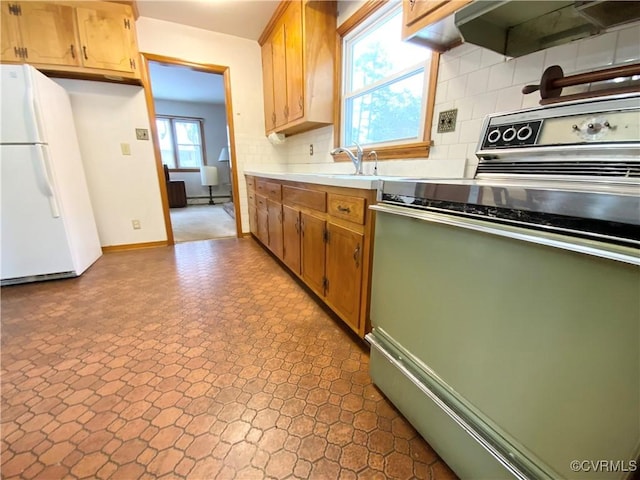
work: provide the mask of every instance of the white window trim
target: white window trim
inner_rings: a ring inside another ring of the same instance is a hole
[[[199,170],[201,166],[206,165],[206,153],[204,133],[204,119],[196,117],[189,117],[166,114],[156,114],[156,119],[164,119],[169,120],[174,160],[174,167],[169,167],[171,171],[192,171]],[[198,123],[200,134],[200,145],[201,153],[200,164],[195,167],[191,166],[183,167],[179,165],[179,158],[177,153],[178,147],[174,123],[176,121]]]

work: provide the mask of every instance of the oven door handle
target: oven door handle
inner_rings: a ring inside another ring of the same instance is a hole
[[[637,249],[609,243],[599,242],[589,239],[574,237],[532,229],[525,226],[513,226],[444,213],[436,213],[415,208],[380,203],[368,207],[377,212],[401,216],[420,221],[442,224],[481,232],[527,242],[534,243],[627,263],[640,266],[640,254]]]

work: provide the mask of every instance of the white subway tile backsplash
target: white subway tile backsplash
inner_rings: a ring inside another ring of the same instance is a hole
[[[451,57],[460,57],[464,55],[468,54],[472,52],[478,52],[482,49],[480,47],[467,43],[463,43],[463,44],[447,52],[447,55]]]
[[[507,57],[501,54],[492,51],[487,49],[481,48],[481,58],[480,67],[482,68],[492,66],[499,63],[504,62]]]
[[[448,81],[448,85],[446,97],[446,101],[452,101],[458,98],[465,96],[465,90],[467,82],[467,75],[463,75],[453,78]]]
[[[470,143],[477,142],[480,135],[482,124],[484,117],[482,118],[476,118],[471,120],[460,122],[460,130],[459,142],[464,143]]]
[[[578,53],[576,61],[576,71],[591,70],[600,67],[605,67],[613,64],[618,32],[610,32],[582,40],[579,44],[578,49]]]
[[[488,84],[488,90],[498,90],[512,85],[514,69],[515,69],[515,60],[507,61],[493,65],[490,69]]]
[[[449,145],[437,144],[434,140],[434,144],[431,148],[429,158],[432,159],[444,159],[448,158]]]
[[[615,54],[615,63],[617,64],[621,63],[636,62],[640,61],[640,24],[633,27],[618,31],[617,44]]]
[[[498,92],[494,91],[475,96],[474,100],[472,118],[482,118],[488,114],[496,111],[496,107]]]
[[[454,108],[458,108],[457,117],[457,121],[459,122],[472,119],[472,117],[474,102],[473,97],[466,97],[459,99],[454,102]]]
[[[544,51],[539,51],[516,59],[516,63],[514,73],[513,84],[534,83],[538,83],[544,70],[543,68],[545,53]]]
[[[446,145],[457,144],[459,141],[460,133],[460,129],[456,128],[457,129],[453,132],[449,132],[441,134],[442,135],[441,140],[441,144]]]
[[[512,111],[520,108],[523,100],[522,87],[517,85],[499,91],[496,106],[496,112],[503,112]],[[539,98],[539,93],[534,93],[529,95]]]
[[[450,159],[462,159],[466,158],[467,149],[464,143],[458,144],[449,146],[448,157]]]
[[[447,94],[449,82],[448,81],[438,82],[436,89],[435,104],[437,105],[446,101]]]
[[[438,82],[445,81],[457,76],[458,76],[460,68],[460,60],[458,57],[454,57],[442,56],[440,62],[438,74]]]
[[[465,92],[465,96],[469,96],[478,94],[487,91],[490,70],[491,69],[487,67],[468,74],[468,77]]]
[[[478,70],[480,67],[481,55],[478,55],[478,52],[474,51],[465,55],[464,55],[459,58],[460,64],[459,73],[463,74]]]
[[[572,42],[570,43],[549,48],[545,51],[544,69],[553,65],[559,65],[565,74],[571,73],[576,70],[576,61],[578,50],[578,46],[579,42]]]

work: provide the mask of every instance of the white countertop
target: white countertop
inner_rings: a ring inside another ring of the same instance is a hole
[[[280,172],[275,173],[252,171],[244,171],[245,175],[282,180],[335,186],[351,188],[374,190],[378,189],[381,180],[390,179],[398,179],[406,177],[375,176],[371,175],[337,174],[305,173]]]

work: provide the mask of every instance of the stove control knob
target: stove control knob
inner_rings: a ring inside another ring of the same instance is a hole
[[[500,139],[501,135],[501,133],[499,129],[495,129],[491,131],[490,131],[487,136],[487,140],[491,143],[495,143]]]
[[[530,138],[533,132],[532,128],[528,125],[526,125],[518,130],[517,135],[517,139],[520,141],[524,141]]]
[[[510,127],[504,131],[502,135],[502,139],[506,142],[509,142],[513,140],[516,136],[516,130],[514,127]]]

